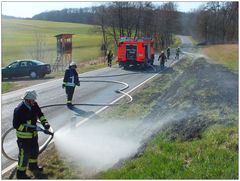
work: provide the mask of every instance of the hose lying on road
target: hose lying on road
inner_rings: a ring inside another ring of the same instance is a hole
[[[80,82],[95,82],[110,83],[114,83],[124,85],[124,87],[115,91],[116,93],[120,93],[128,97],[129,100],[126,102],[128,103],[132,102],[133,98],[128,94],[124,92],[124,91],[130,86],[126,83],[118,81],[106,80],[92,80],[86,81],[88,80],[83,80]],[[14,128],[10,128],[3,134],[2,139],[2,154],[8,159],[14,161],[18,161],[18,159],[12,157],[7,154],[4,148],[4,142],[6,138],[7,135],[14,130]],[[51,141],[53,139],[53,135],[49,135],[48,139],[44,142],[44,143],[39,149],[39,154],[40,154],[46,149],[48,145]],[[96,104],[92,103],[94,104],[72,104],[75,105],[94,106],[108,106],[119,105],[118,103],[112,104]],[[66,106],[66,104],[53,104],[49,105],[45,105],[40,107],[41,108],[45,108],[57,106]],[[46,134],[45,130],[41,129],[37,130],[45,133]],[[52,127],[51,129],[50,127],[50,132],[53,133]],[[89,77],[80,77],[83,78],[91,78]],[[104,76],[101,76],[101,77],[105,77]],[[106,77],[108,77],[109,76],[105,76]],[[93,78],[95,77],[90,77]]]
[[[44,143],[39,149],[39,154],[40,154],[46,149],[48,145],[51,141],[52,140],[54,135],[53,130],[50,126],[49,130],[45,130],[37,126],[37,131],[39,131],[44,132],[44,133],[49,135],[48,139],[44,142]],[[7,135],[11,132],[15,130],[15,128],[10,128],[2,137],[2,154],[8,159],[14,161],[18,161],[18,159],[16,158],[14,158],[7,154],[4,148],[4,142],[6,138]]]
[[[123,91],[130,87],[129,86],[127,83],[118,81],[106,80],[81,80],[81,82],[94,82],[111,83],[115,83],[119,84],[124,85],[124,87],[120,89],[114,91],[117,93],[120,93],[128,97],[129,100],[126,102],[127,104],[131,102],[132,102],[133,98],[128,94]],[[75,104],[72,105],[79,106],[108,106],[121,105],[117,103],[113,104],[105,104],[89,103],[77,104],[79,103]],[[41,106],[41,108],[45,108],[59,106],[65,106],[67,105],[63,103],[61,104],[53,104],[49,105]],[[81,77],[81,78],[85,78],[85,77]],[[86,78],[90,78],[88,77],[86,77]]]
[[[128,101],[125,104],[131,103],[133,99],[130,95],[123,91],[130,87],[129,86],[127,83],[118,81],[110,80],[81,80],[81,82],[95,82],[110,83],[114,83],[124,85],[124,87],[114,91],[117,93],[123,94],[124,95],[128,97]],[[10,128],[3,134],[2,139],[2,154],[8,159],[14,161],[18,161],[18,159],[12,157],[7,154],[4,148],[4,144],[3,144],[7,135],[12,131],[14,130],[14,128]],[[135,72],[135,73],[118,74],[114,75],[108,75],[96,76],[92,76],[78,77],[82,79],[87,78],[95,78],[110,77],[121,76],[133,74],[140,74]],[[42,146],[40,146],[39,150],[39,154],[40,154],[46,149],[48,145],[51,141],[53,139],[53,135],[49,135],[48,139],[46,140]],[[85,104],[85,103],[83,104],[74,104],[72,105],[85,106],[109,106],[120,105],[119,103],[109,104],[101,104],[91,103]],[[51,105],[46,105],[39,107],[41,108],[45,108],[59,106],[66,106],[66,104],[49,104]],[[49,131],[53,133],[53,129],[51,127]],[[152,65],[151,67],[155,72],[156,70]],[[38,130],[43,132],[45,131],[43,130]]]

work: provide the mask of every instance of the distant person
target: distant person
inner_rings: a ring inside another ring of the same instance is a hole
[[[176,50],[176,55],[175,59],[179,59],[180,52],[180,48],[179,46]]]
[[[23,101],[14,109],[13,122],[13,126],[16,130],[18,148],[19,148],[18,162],[17,171],[16,175],[17,179],[31,179],[26,173],[27,165],[30,171],[39,172],[43,171],[42,167],[38,165],[38,157],[39,151],[38,138],[38,134],[36,128],[37,119],[39,119],[44,128],[48,130],[50,126],[44,115],[41,110],[36,101],[37,97],[35,90],[29,90],[25,92],[23,98],[22,96]]]
[[[153,54],[151,54],[150,64],[153,65],[155,57],[155,55]]]
[[[109,68],[110,67],[112,66],[112,62],[113,56],[112,50],[110,50],[107,56],[108,64]]]
[[[68,69],[66,69],[63,81],[62,88],[65,88],[66,93],[67,97],[67,107],[71,109],[73,107],[72,103],[73,93],[74,95],[75,86],[80,86],[80,82],[78,76],[78,74],[76,70],[77,66],[75,62],[71,62]]]
[[[167,59],[171,58],[170,57],[170,47],[168,47],[167,50]]]
[[[160,61],[160,68],[163,69],[164,69],[165,65],[166,59],[167,58],[164,52],[165,51],[161,51],[161,54],[159,56],[158,61]]]

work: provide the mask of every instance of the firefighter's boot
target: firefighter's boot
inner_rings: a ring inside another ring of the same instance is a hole
[[[74,108],[73,107],[73,104],[71,103],[67,103],[67,107],[70,109]]]
[[[17,170],[16,178],[19,179],[31,179],[29,178],[31,177],[27,176],[26,171],[21,171]]]
[[[29,170],[33,172],[42,172],[43,171],[43,167],[38,165],[36,164],[38,163],[29,163]]]

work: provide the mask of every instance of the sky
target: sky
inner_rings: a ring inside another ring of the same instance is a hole
[[[90,2],[92,1],[78,2],[52,2],[42,1],[40,2],[28,1],[23,2],[17,1],[12,2],[8,1],[1,1],[1,11],[3,15],[13,16],[17,17],[30,18],[35,15],[45,11],[57,10],[61,10],[65,8],[81,8],[86,7],[97,6],[101,4],[101,2],[100,1]],[[198,1],[192,2],[188,2],[184,1],[186,2],[177,2],[178,8],[178,10],[184,12],[188,12],[192,10],[192,9],[196,9],[203,3],[201,2],[196,2]],[[159,3],[155,1],[156,5],[157,4]]]

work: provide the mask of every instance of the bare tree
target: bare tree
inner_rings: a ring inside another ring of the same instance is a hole
[[[158,39],[162,47],[165,47],[172,43],[172,33],[176,32],[176,28],[179,23],[178,22],[176,6],[173,2],[166,3],[157,9],[153,6],[152,2],[111,2],[102,6],[105,6],[100,8],[102,9],[97,16],[98,22],[101,28],[102,33],[104,37],[104,42],[106,39],[110,42],[114,42],[117,48],[119,37],[124,36],[135,38],[148,37]]]
[[[238,40],[238,2],[207,2],[204,7],[200,8],[196,13],[195,11],[196,17],[196,21],[191,23],[193,26],[198,35],[198,39],[206,41],[210,43],[216,43],[237,42]]]

